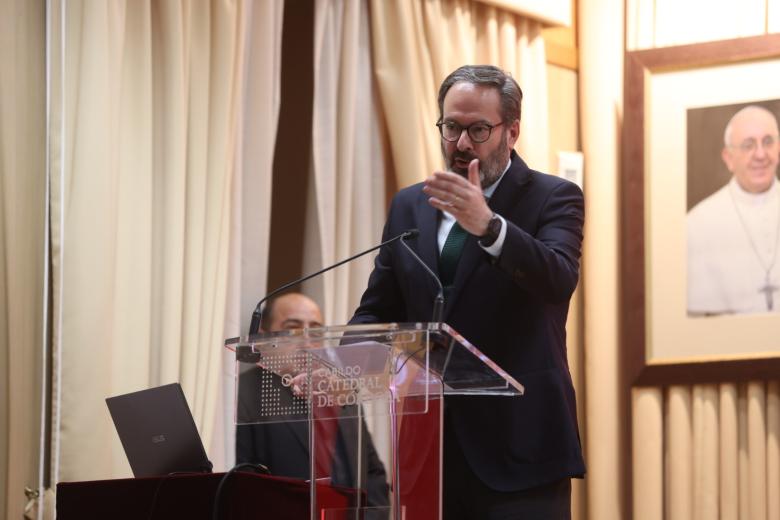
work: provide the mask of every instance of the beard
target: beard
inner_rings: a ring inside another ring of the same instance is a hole
[[[496,149],[491,152],[484,160],[480,159],[479,164],[479,177],[482,190],[493,184],[501,175],[506,167],[510,153],[506,141],[505,134],[505,130],[502,130],[500,141]],[[466,152],[462,152],[456,149],[450,156],[447,155],[444,143],[441,143],[441,149],[447,170],[458,174],[464,177],[468,178],[468,169],[456,167],[455,164],[456,159],[460,159],[467,162],[479,157],[472,153]]]

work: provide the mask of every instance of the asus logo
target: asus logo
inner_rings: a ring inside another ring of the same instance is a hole
[[[152,436],[151,441],[155,444],[167,441],[164,434],[161,434],[159,435]]]

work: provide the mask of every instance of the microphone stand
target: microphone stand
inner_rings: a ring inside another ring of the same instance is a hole
[[[249,330],[250,336],[258,333],[262,315],[262,306],[268,299],[289,288],[301,283],[360,257],[384,246],[399,240],[404,241],[416,237],[420,232],[416,229],[411,229],[383,242],[376,246],[331,265],[316,272],[288,283],[276,289],[261,299],[253,312]]]
[[[431,322],[439,322],[443,321],[444,303],[443,287],[438,277],[418,255],[414,251],[405,241],[400,242],[407,250],[431,276],[436,282],[438,286],[438,292],[435,298]]]

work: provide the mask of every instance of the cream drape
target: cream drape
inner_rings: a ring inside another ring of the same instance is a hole
[[[305,229],[304,272],[313,272],[375,245],[381,236],[385,213],[385,157],[380,126],[381,112],[372,75],[371,43],[367,0],[316,0],[314,15],[314,101],[312,109],[312,160]],[[303,290],[321,303],[326,324],[342,324],[348,321],[359,302],[374,263],[370,254],[306,283]],[[369,404],[367,422],[379,455],[388,465],[389,441],[384,417]]]
[[[390,152],[394,165],[394,172],[399,188],[419,181],[441,164],[437,135],[431,131],[436,120],[436,80],[440,73],[431,57],[431,51],[425,34],[422,7],[426,3],[413,0],[402,0],[395,2],[371,1],[371,40],[374,71],[388,128]],[[453,37],[452,45],[458,45],[458,40]]]
[[[434,125],[438,117],[437,96],[439,84],[454,69],[464,64],[491,63],[511,72],[525,93],[518,151],[533,168],[545,171],[549,169],[549,127],[547,115],[547,77],[544,44],[539,23],[480,3],[467,0],[434,0],[430,1],[404,0],[393,2],[374,0],[372,4],[372,38],[375,72],[387,121],[392,158],[399,187],[419,182],[442,165],[438,134]]]
[[[266,291],[271,213],[272,170],[281,95],[281,48],[284,0],[266,0],[246,3],[243,19],[245,44],[241,109],[238,115],[240,132],[236,141],[238,161],[231,194],[232,208],[228,265],[228,286],[224,338],[230,338],[247,334],[251,314],[257,302]],[[235,358],[225,348],[222,353],[222,373],[218,406],[212,441],[207,450],[216,470],[227,470],[234,464],[235,456],[234,394],[235,374]]]
[[[635,444],[643,439],[653,444],[653,450],[646,450],[647,443],[634,447],[634,518],[643,520],[658,519],[773,519],[780,518],[780,498],[776,492],[780,483],[780,387],[777,381],[763,382],[729,383],[706,385],[672,386],[665,390],[651,388],[633,389],[633,427]]]
[[[528,18],[539,20],[547,25],[558,26],[568,26],[572,25],[574,3],[569,0],[476,0],[484,3],[495,6],[501,9],[516,13]]]
[[[622,439],[624,426],[629,419],[623,412],[625,406],[620,378],[618,279],[618,225],[619,134],[622,117],[623,21],[624,6],[622,0],[583,0],[578,4],[579,12],[581,139],[585,160],[584,186],[586,205],[582,284],[584,291],[585,393],[585,425],[586,489],[586,519],[615,520],[632,517],[624,500],[627,484],[623,471],[626,466],[625,447]],[[653,469],[641,468],[642,474],[650,479],[658,475]]]
[[[41,1],[0,1],[0,390],[0,517],[21,519],[27,505],[24,488],[39,489],[41,453],[41,402],[44,361],[45,249],[45,229],[46,157],[43,151],[46,145],[45,30],[45,3]],[[31,502],[28,514],[35,515],[35,504]]]
[[[381,112],[373,77],[367,0],[316,0],[314,16],[314,95],[312,115],[312,155],[304,243],[304,272],[312,272],[350,256],[377,243],[380,237],[385,214],[385,157],[380,126]],[[346,324],[359,302],[373,264],[370,254],[306,283],[303,289],[321,303],[326,324]],[[380,457],[388,464],[389,440],[385,416],[368,406],[367,422]]]
[[[546,172],[550,172],[549,155],[549,137],[547,68],[544,41],[541,34],[541,24],[519,16],[489,7],[482,7],[477,9],[476,21],[478,44],[476,55],[473,59],[478,62],[494,64],[512,73],[523,91],[525,101],[522,107],[521,131],[516,147],[518,151],[531,168]]]
[[[312,204],[307,215],[306,244],[312,244],[304,250],[305,271],[310,272],[350,256],[375,244],[380,237],[384,216],[384,154],[378,122],[381,118],[373,80],[367,5],[366,0],[319,0],[315,2],[314,67],[314,93],[312,125]],[[326,324],[343,324],[348,320],[358,303],[372,266],[371,256],[366,256],[327,274],[306,287],[322,305]]]
[[[118,1],[112,2],[70,0],[51,3],[64,16],[53,24],[63,28],[52,54],[58,72],[51,93],[57,100],[52,125],[52,256],[54,279],[54,476],[57,481],[128,476],[129,469],[105,407],[104,397],[180,380],[205,444],[210,445],[216,405],[224,327],[231,206],[231,186],[235,172],[244,40],[242,30],[243,2],[231,0],[214,0],[203,6],[185,2]]]

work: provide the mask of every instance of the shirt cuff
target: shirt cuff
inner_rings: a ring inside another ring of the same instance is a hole
[[[504,241],[506,236],[507,228],[507,224],[504,218],[497,214],[496,215],[501,221],[501,229],[499,233],[498,238],[489,246],[485,247],[478,243],[487,253],[496,258],[500,256],[503,246]]]

